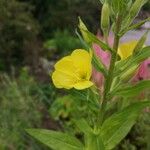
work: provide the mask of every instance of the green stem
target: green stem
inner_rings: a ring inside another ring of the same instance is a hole
[[[109,101],[108,94],[109,93],[112,83],[113,79],[113,75],[115,66],[115,63],[117,59],[117,52],[119,44],[120,37],[118,35],[120,27],[120,25],[121,21],[119,16],[118,15],[117,19],[115,35],[114,39],[114,43],[113,48],[115,51],[116,52],[112,53],[110,64],[109,70],[108,71],[108,75],[105,80],[104,89],[103,95],[102,98],[102,102],[100,110],[98,116],[98,125],[102,125],[103,121],[104,121],[104,117],[107,103],[108,99]]]

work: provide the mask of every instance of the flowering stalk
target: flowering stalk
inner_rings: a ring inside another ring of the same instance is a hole
[[[71,133],[66,133],[58,131],[39,129],[31,129],[27,130],[28,133],[52,149],[63,150],[108,150],[112,150],[128,133],[134,124],[141,110],[146,107],[150,106],[150,102],[148,101],[133,102],[119,111],[114,111],[112,115],[108,116],[105,120],[106,109],[108,101],[109,101],[112,107],[115,108],[112,101],[113,97],[117,98],[117,102],[137,95],[143,90],[150,88],[150,80],[146,80],[133,85],[129,82],[124,82],[124,78],[128,77],[140,64],[142,62],[150,57],[150,46],[143,47],[144,42],[146,39],[145,35],[137,42],[133,42],[119,46],[119,42],[121,37],[120,32],[123,31],[127,31],[131,21],[139,11],[143,3],[145,2],[142,0],[136,0],[130,10],[130,1],[122,0],[105,1],[101,0],[102,3],[104,3],[101,23],[105,38],[107,37],[107,33],[109,30],[109,20],[112,16],[113,23],[112,27],[114,34],[114,43],[112,49],[109,44],[104,42],[89,31],[80,18],[79,21],[79,28],[83,37],[78,36],[86,49],[76,49],[69,55],[59,60],[54,67],[55,70],[52,74],[52,80],[55,86],[58,88],[81,90],[88,89],[84,91],[82,96],[81,91],[77,92],[75,97],[72,95],[71,99],[75,100],[77,105],[82,104],[85,106],[83,110],[76,109],[80,114],[71,118],[71,119],[75,125],[84,136],[79,139]],[[96,91],[98,88],[91,79],[93,66],[105,79],[103,86],[102,84],[103,89],[101,89],[102,96]],[[98,59],[92,50],[93,43],[97,44],[103,50],[98,52],[108,57],[103,61]],[[130,14],[133,10],[136,11],[133,17]],[[102,100],[99,108],[99,103],[100,95]],[[111,53],[111,60],[108,62],[109,56]],[[130,22],[125,23],[129,17]],[[143,1],[143,2],[139,7],[140,1]],[[119,54],[120,60],[117,59]],[[110,8],[110,16],[108,8]],[[68,100],[70,100],[70,95]],[[110,62],[110,64],[106,63]]]
[[[113,76],[114,68],[117,56],[117,52],[119,44],[119,42],[120,38],[118,34],[119,32],[121,22],[121,18],[122,17],[118,16],[116,22],[116,29],[115,33],[114,42],[113,48],[114,52],[112,53],[110,65],[108,73],[108,77],[107,75],[104,85],[104,90],[103,94],[101,107],[100,110],[99,115],[97,115],[101,118],[98,118],[98,124],[102,125],[101,124],[103,123],[104,119],[105,111],[107,103],[107,102],[109,99],[108,94],[110,90],[112,84],[113,78]]]

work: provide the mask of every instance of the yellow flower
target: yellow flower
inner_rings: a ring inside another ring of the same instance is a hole
[[[132,55],[134,49],[137,43],[137,41],[129,41],[131,42],[124,43],[119,46],[118,53],[121,58],[121,60],[123,60]]]
[[[69,89],[74,88],[79,90],[83,89],[88,88],[94,84],[90,81],[91,74],[92,72],[91,55],[85,50],[81,49],[77,49],[73,51],[71,55],[65,57],[58,61],[54,66],[55,70],[52,75],[52,79],[54,84],[57,88],[64,88]]]

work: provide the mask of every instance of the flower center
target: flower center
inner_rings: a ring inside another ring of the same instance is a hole
[[[87,75],[85,74],[83,74],[80,76],[81,80],[86,80]]]

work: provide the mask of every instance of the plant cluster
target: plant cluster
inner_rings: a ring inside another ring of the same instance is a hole
[[[79,118],[71,118],[74,124],[83,135],[79,137],[74,135],[74,132],[64,132],[41,129],[28,129],[27,132],[34,137],[49,147],[56,150],[110,150],[115,148],[126,136],[134,125],[141,111],[146,107],[150,106],[150,102],[147,95],[143,96],[143,100],[139,101],[138,94],[143,91],[150,88],[150,80],[142,80],[134,83],[130,80],[135,72],[139,68],[141,63],[150,57],[150,46],[146,46],[144,45],[148,32],[147,30],[142,37],[137,41],[131,44],[120,45],[120,40],[123,35],[130,30],[138,28],[146,22],[150,20],[149,18],[135,24],[131,24],[138,14],[143,5],[148,1],[146,0],[135,0],[133,3],[132,0],[101,0],[102,4],[101,21],[101,28],[103,32],[104,39],[102,40],[89,31],[83,22],[79,17],[79,24],[80,34],[77,30],[76,33],[83,44],[85,48],[83,49],[76,49],[71,54],[64,57],[57,62],[54,67],[54,71],[52,74],[52,79],[55,86],[60,89],[64,88],[68,90],[76,92],[78,98],[78,102],[82,100],[82,106],[86,108],[83,112],[87,112],[85,117],[82,113]],[[103,60],[98,57],[94,51],[93,44],[97,44],[101,48],[103,52],[108,52],[110,56],[110,64],[104,64]],[[100,87],[96,86],[91,77],[93,68],[103,75],[104,81]],[[108,40],[109,34],[112,29],[114,37],[113,45],[109,44]],[[84,92],[84,98],[79,97]]]

